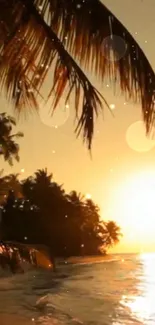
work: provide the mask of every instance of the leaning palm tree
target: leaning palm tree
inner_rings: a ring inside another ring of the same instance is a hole
[[[104,222],[103,224],[104,228],[103,235],[103,242],[104,242],[106,247],[111,247],[118,243],[119,243],[120,238],[122,235],[120,227],[113,221],[107,221],[109,222]]]
[[[53,110],[55,110],[60,99],[64,95],[66,104],[72,94],[74,101],[74,105],[77,123],[76,128],[76,134],[83,132],[83,138],[90,149],[94,130],[94,119],[107,103],[104,94],[100,94],[87,77],[86,70],[91,72],[104,84],[106,76],[120,86],[123,95],[141,104],[144,122],[145,121],[147,133],[153,124],[155,109],[155,74],[145,55],[130,33],[108,8],[98,0],[29,0],[0,0],[0,89],[5,90],[7,97],[11,100],[18,112],[24,111],[28,112],[29,108],[39,109],[38,103],[42,97],[46,100],[53,97]],[[104,42],[108,36],[112,41],[115,35],[120,36],[125,45],[126,53],[119,61],[117,49],[111,46],[111,42]],[[50,88],[46,97],[43,91],[43,85],[49,76]]]
[[[0,116],[0,155],[3,156],[4,160],[8,162],[9,162],[10,165],[13,165],[13,160],[19,161],[19,146],[14,140],[17,138],[23,137],[23,133],[21,132],[17,132],[19,133],[12,134],[12,130],[13,126],[16,126],[16,122],[14,118],[10,116],[7,116],[6,113],[1,113]]]
[[[15,141],[16,137],[17,139],[24,136],[22,132],[13,133],[13,127],[16,126],[16,122],[14,118],[10,116],[9,116],[5,113],[1,113],[0,116],[0,156],[11,165],[13,165],[13,160],[19,161],[19,145]],[[14,175],[14,174],[6,176],[2,176],[3,172],[3,169],[0,173],[0,203],[2,203],[5,199],[10,189],[13,189],[19,192],[19,183],[17,179],[18,175]],[[17,189],[18,186],[18,191]]]

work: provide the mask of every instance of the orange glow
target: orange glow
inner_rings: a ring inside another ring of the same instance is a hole
[[[146,278],[146,281],[144,286],[143,287],[143,295],[131,296],[125,297],[127,296],[122,296],[122,300],[121,301],[122,305],[127,306],[133,314],[135,314],[140,322],[145,322],[143,321],[151,318],[151,317],[154,313],[154,302],[155,296],[154,287],[151,283],[150,280],[154,281],[155,277],[154,273],[155,261],[155,255],[153,254],[142,254],[140,257],[141,262],[142,260],[143,266],[144,278]]]
[[[89,193],[88,192],[85,196],[85,198],[89,200],[90,199],[92,198],[91,194]]]
[[[154,201],[155,195],[155,172],[142,172],[134,175],[127,179],[127,181],[117,188],[115,195],[114,203],[115,204],[111,203],[112,208],[112,215],[122,228],[124,236],[123,242],[129,245],[133,248],[133,251],[142,251],[143,247],[149,246],[151,247],[154,241],[155,213]]]

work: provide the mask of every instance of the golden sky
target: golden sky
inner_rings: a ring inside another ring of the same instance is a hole
[[[62,100],[61,107],[61,112],[56,114],[51,121],[48,116],[48,108],[42,109],[39,116],[31,115],[27,120],[21,119],[18,125],[18,129],[24,132],[25,138],[20,140],[21,146],[20,154],[21,158],[19,163],[12,168],[1,161],[1,168],[5,168],[5,173],[19,172],[23,167],[25,170],[24,177],[31,175],[36,169],[47,167],[49,172],[53,172],[55,180],[64,184],[65,189],[69,191],[73,189],[83,193],[90,193],[95,202],[99,204],[103,218],[115,220],[121,225],[124,236],[121,242],[113,251],[116,252],[130,252],[144,250],[155,250],[155,237],[151,229],[155,229],[155,208],[154,204],[155,190],[155,141],[150,140],[146,140],[144,130],[141,122],[141,112],[139,106],[126,102],[119,92],[115,98],[112,92],[112,86],[108,83],[101,87],[97,82],[94,77],[90,77],[93,82],[105,96],[109,104],[113,104],[115,119],[105,108],[104,119],[101,115],[96,124],[92,153],[92,160],[80,137],[77,141],[74,131],[74,113],[71,102],[65,113]],[[155,5],[154,0],[132,0],[128,1],[120,0],[103,0],[103,3],[109,7],[131,32],[144,50],[155,69],[155,45],[154,41],[155,19]],[[1,112],[6,111],[13,115],[13,111],[4,98],[1,98],[0,102]],[[147,220],[143,226],[138,229],[138,225],[143,224],[143,219]],[[151,182],[152,178],[154,181],[154,188]],[[133,194],[136,187],[136,195]],[[133,212],[131,205],[135,207]],[[124,194],[124,203],[122,204]],[[141,207],[141,200],[143,204]]]

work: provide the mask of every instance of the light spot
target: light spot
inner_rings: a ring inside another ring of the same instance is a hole
[[[90,193],[87,193],[85,196],[86,199],[91,199],[92,197]]]
[[[150,137],[151,136],[146,136],[146,132],[145,127],[143,121],[137,121],[129,126],[126,132],[126,141],[129,147],[133,150],[139,152],[147,152],[154,148],[155,146],[155,140]]]
[[[69,109],[69,104],[67,104],[65,105],[66,109]]]
[[[59,127],[64,125],[67,121],[70,115],[70,108],[69,103],[65,103],[65,96],[64,98],[62,97],[59,102],[55,110],[53,111],[51,102],[47,102],[46,105],[43,102],[40,106],[39,115],[40,115],[40,119],[43,124],[49,126],[47,127],[52,127],[56,129]]]
[[[115,104],[110,104],[110,109],[113,110],[115,109]]]
[[[103,40],[101,47],[101,50],[103,54],[104,57],[109,61],[118,61],[125,56],[127,49],[127,44],[125,40],[121,37],[117,35],[111,35],[107,37]]]

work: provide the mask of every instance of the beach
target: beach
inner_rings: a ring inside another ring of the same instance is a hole
[[[70,263],[57,266],[57,271],[55,274],[50,270],[33,270],[21,275],[1,277],[0,282],[0,325],[27,325],[31,324],[48,325],[54,324],[61,325],[74,325],[79,324],[92,325],[151,325],[155,324],[155,312],[154,308],[155,294],[155,277],[154,273],[155,259],[155,254],[136,255],[128,254],[113,255],[104,260],[95,260],[90,258],[89,262],[83,260],[83,263],[77,263],[71,264],[71,258]]]

